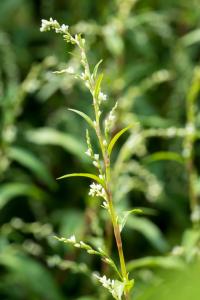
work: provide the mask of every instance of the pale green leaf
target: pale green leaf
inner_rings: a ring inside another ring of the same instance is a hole
[[[119,218],[119,221],[120,231],[122,231],[130,214],[142,214],[143,212],[143,210],[141,209],[135,208],[137,209],[133,209],[128,211],[123,212],[123,214],[121,218]]]
[[[34,154],[27,150],[17,147],[11,147],[8,152],[8,155],[11,159],[16,161],[27,168],[32,172],[33,172],[38,179],[47,184],[50,188],[54,188],[55,186],[55,182],[53,178],[51,176],[49,172],[45,166]]]
[[[153,256],[151,257],[147,257],[133,260],[128,262],[127,265],[127,271],[130,272],[136,269],[141,268],[158,268],[171,269],[175,269],[182,268],[184,265],[181,259],[177,257],[169,256],[164,257],[160,256]]]
[[[113,148],[115,144],[122,134],[124,133],[132,127],[133,126],[132,124],[128,126],[119,131],[112,139],[109,144],[108,148],[108,152],[110,156],[111,155]]]
[[[184,164],[184,159],[179,153],[166,151],[162,151],[154,153],[151,155],[147,156],[144,160],[145,163],[150,163],[155,161],[164,160],[169,160],[177,162],[181,164]]]
[[[11,248],[3,250],[0,255],[0,263],[7,271],[11,279],[19,286],[23,287],[23,294],[32,295],[34,299],[62,300],[65,300],[61,293],[58,285],[51,274],[43,265],[32,258],[27,256],[21,252],[22,253],[18,253]],[[29,299],[32,297],[28,297]]]
[[[4,206],[11,200],[14,198],[21,196],[31,197],[32,198],[36,200],[43,200],[47,198],[47,195],[42,190],[35,186],[31,184],[21,183],[16,182],[14,183],[10,183],[2,184],[0,188],[0,209]]]
[[[59,146],[63,148],[67,151],[77,156],[82,160],[86,160],[85,155],[82,154],[86,151],[82,143],[80,143],[79,139],[73,137],[72,135],[64,133],[52,128],[46,127],[42,127],[44,128],[39,128],[36,130],[31,130],[26,133],[26,136],[28,140],[34,143],[42,145],[50,145]]]
[[[85,119],[86,122],[94,129],[95,129],[93,122],[89,116],[82,112],[78,110],[72,109],[67,109],[69,110],[73,112],[74,112],[79,115],[84,119]]]
[[[132,229],[140,232],[155,248],[162,252],[164,252],[168,250],[169,248],[169,246],[167,242],[159,228],[153,222],[146,218],[142,217],[131,216],[127,219],[126,226]]]
[[[93,71],[93,75],[94,79],[96,78],[99,66],[103,61],[102,58],[95,66]]]
[[[104,186],[104,182],[97,176],[93,174],[89,173],[73,173],[71,174],[67,174],[62,176],[56,179],[59,179],[57,180],[64,179],[72,177],[83,177],[90,178],[94,180],[103,186]]]
[[[98,77],[95,84],[94,95],[96,99],[98,98],[101,88],[101,83],[103,78],[103,74],[101,73]]]
[[[197,29],[190,31],[186,34],[180,39],[183,45],[187,47],[200,42],[200,30],[198,27]]]

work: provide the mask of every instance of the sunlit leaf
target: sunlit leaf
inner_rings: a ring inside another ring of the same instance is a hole
[[[146,218],[142,217],[131,216],[127,219],[126,226],[134,230],[138,231],[157,249],[162,252],[164,252],[168,250],[169,248],[169,246],[161,231],[160,230],[153,222]]]
[[[18,182],[14,183],[6,183],[1,185],[0,188],[0,209],[8,203],[6,202],[8,202],[14,198],[21,196],[31,197],[32,199],[39,200],[43,200],[47,198],[47,194],[37,187],[32,184],[20,183],[21,182],[17,183]]]
[[[100,91],[101,87],[101,83],[103,79],[103,74],[101,73],[98,77],[95,84],[94,95],[96,99],[98,98]]]
[[[89,116],[82,112],[78,110],[72,109],[67,109],[69,110],[73,112],[74,112],[79,115],[83,118],[84,118],[87,123],[94,129],[95,129],[93,122]]]
[[[62,176],[56,179],[59,179],[57,180],[64,179],[72,177],[83,177],[90,178],[94,180],[100,184],[104,186],[104,184],[102,180],[97,176],[93,174],[89,173],[74,173],[70,174],[67,174]]]
[[[28,140],[37,144],[44,145],[49,145],[60,146],[66,150],[67,151],[79,157],[79,159],[84,160],[86,156],[82,154],[86,151],[83,145],[80,141],[79,139],[73,137],[72,135],[64,133],[52,128],[45,127],[35,130],[31,130],[26,133],[26,136]]]
[[[121,130],[114,136],[110,142],[108,147],[108,151],[109,155],[111,155],[113,148],[115,144],[122,134],[124,133],[132,127],[134,125],[130,125],[126,127]]]
[[[34,154],[29,151],[22,148],[16,147],[11,147],[9,150],[8,154],[11,159],[16,161],[27,168],[36,175],[37,178],[39,179],[43,182],[47,184],[50,188],[54,188],[55,186],[55,182],[54,180],[45,166]]]
[[[100,65],[103,61],[102,58],[95,66],[93,71],[93,75],[94,79],[95,79],[97,75],[98,69]]]
[[[128,211],[123,212],[123,214],[121,218],[119,219],[120,231],[122,231],[130,214],[141,214],[143,213],[142,209],[141,209],[135,208],[137,209],[133,209]]]
[[[146,157],[145,158],[143,161],[146,163],[150,163],[155,161],[164,160],[169,160],[177,162],[181,164],[184,164],[184,158],[179,154],[175,152],[161,151],[159,152],[153,153],[153,154]]]
[[[171,269],[175,269],[182,268],[184,265],[183,261],[180,258],[171,256],[162,257],[162,256],[155,256],[150,257],[146,257],[138,259],[133,260],[128,262],[127,265],[127,271],[130,272],[136,269],[141,268],[158,268]]]
[[[23,285],[23,291],[30,295],[36,299],[59,300],[64,300],[64,298],[61,294],[59,287],[53,277],[44,266],[31,258],[22,254],[17,254],[13,251],[7,251],[1,252],[0,257],[0,264],[4,266],[8,271],[12,279],[19,284],[19,286]]]

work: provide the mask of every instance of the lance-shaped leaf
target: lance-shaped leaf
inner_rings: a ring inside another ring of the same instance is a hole
[[[181,258],[172,256],[164,256],[166,257],[158,256],[149,256],[151,257],[146,257],[133,260],[129,261],[127,264],[127,268],[128,272],[134,271],[135,269],[144,268],[157,268],[172,269],[176,269],[180,268],[180,269],[184,267],[184,263]]]
[[[115,144],[122,134],[124,133],[132,127],[133,126],[132,124],[128,126],[119,131],[112,139],[109,144],[108,148],[108,152],[110,156],[111,155],[113,148]]]
[[[74,112],[79,115],[84,119],[85,119],[86,122],[94,129],[95,129],[93,122],[89,116],[82,112],[78,110],[72,109],[67,109],[69,110],[73,112]]]
[[[72,174],[67,174],[62,176],[56,179],[59,179],[57,180],[73,177],[83,177],[90,178],[94,180],[103,186],[104,186],[104,182],[97,176],[93,174],[89,173],[70,173]]]
[[[104,60],[101,59],[95,66],[93,71],[93,75],[94,79],[96,78],[99,66],[102,62]]]
[[[95,84],[94,95],[97,100],[98,97],[100,92],[102,79],[103,79],[103,74],[101,73],[98,77],[96,83]]]
[[[40,180],[46,183],[49,187],[50,188],[55,188],[55,182],[54,180],[43,163],[31,152],[27,150],[25,150],[19,147],[11,147],[10,149],[9,147],[8,155],[11,159],[16,161],[27,168]]]
[[[181,164],[184,164],[184,159],[179,153],[166,151],[162,151],[154,153],[153,154],[148,156],[144,159],[144,163],[150,163],[155,161],[164,160],[169,160],[177,162]]]
[[[120,231],[122,231],[130,214],[142,214],[143,212],[143,210],[138,208],[134,209],[128,211],[125,211],[122,216],[119,220]]]
[[[42,201],[48,198],[48,195],[43,191],[39,188],[32,184],[17,182],[10,182],[8,183],[2,184],[0,188],[0,209],[4,207],[8,202],[14,198],[19,197],[27,197],[36,200]]]

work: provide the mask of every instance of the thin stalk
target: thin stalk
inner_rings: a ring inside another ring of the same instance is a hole
[[[103,142],[103,139],[99,121],[97,102],[94,99],[94,104],[96,120],[96,131],[99,141],[101,149],[104,162],[105,174],[106,175],[105,182],[105,188],[107,196],[107,198],[109,206],[109,210],[113,227],[114,234],[118,252],[120,262],[121,272],[123,278],[128,280],[128,276],[124,257],[123,248],[120,230],[119,225],[117,221],[117,216],[113,203],[111,188],[111,180],[110,163],[110,159],[108,155],[106,147]],[[125,299],[128,300],[129,298],[128,293],[125,294]]]
[[[196,101],[199,93],[200,87],[199,81],[200,79],[200,70],[196,69],[194,73],[192,84],[187,96],[186,107],[186,114],[187,120],[186,131],[186,135],[184,143],[184,147],[186,152],[185,158],[186,162],[186,166],[188,173],[189,198],[190,200],[190,207],[192,215],[192,217],[199,204],[198,197],[195,186],[197,180],[197,176],[196,169],[194,165],[194,148],[196,139],[196,135],[195,134],[197,130],[196,129]],[[193,225],[196,226],[199,222],[192,218]]]
[[[91,75],[90,68],[86,55],[85,56],[85,61],[84,66],[87,71],[89,82],[89,88],[91,93],[93,97],[93,103],[95,116],[95,120],[96,124],[95,125],[96,135],[97,135],[101,150],[104,164],[105,174],[105,189],[107,197],[107,199],[109,207],[109,211],[111,218],[113,229],[119,257],[120,262],[121,274],[123,279],[128,281],[128,274],[126,268],[125,260],[124,257],[122,241],[121,237],[120,228],[117,220],[117,216],[113,203],[111,188],[111,181],[110,158],[107,149],[107,144],[103,141],[106,141],[102,133],[100,123],[99,107],[98,98],[95,97],[94,88],[94,84],[95,84],[94,80]],[[125,299],[128,300],[129,298],[128,292],[125,291]],[[80,49],[84,51],[85,54],[85,51],[83,45],[79,45]]]

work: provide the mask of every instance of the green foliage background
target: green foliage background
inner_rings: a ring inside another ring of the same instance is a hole
[[[123,237],[129,270],[136,280],[133,299],[152,299],[148,291],[153,286],[162,282],[166,269],[180,269],[186,264],[192,264],[199,255],[200,232],[198,224],[192,227],[190,219],[192,198],[195,198],[198,206],[200,190],[199,165],[199,133],[200,117],[198,109],[200,82],[199,56],[200,50],[200,4],[198,0],[146,0],[103,0],[99,1],[55,0],[0,0],[0,213],[0,299],[40,299],[49,300],[72,299],[87,300],[108,298],[90,277],[90,270],[103,270],[101,262],[77,250],[62,245],[53,238],[54,234],[67,237],[74,234],[81,240],[86,240],[96,246],[104,246],[104,241],[106,217],[100,212],[99,201],[88,198],[88,180],[76,179],[57,182],[56,178],[64,174],[79,171],[91,171],[91,164],[84,153],[87,147],[85,141],[85,124],[80,118],[68,111],[68,107],[82,110],[88,114],[92,111],[89,96],[83,86],[67,75],[57,75],[52,72],[72,65],[79,69],[76,50],[67,48],[62,39],[50,33],[41,34],[39,30],[41,20],[51,17],[70,26],[72,33],[83,32],[87,42],[90,61],[93,66],[102,58],[101,68],[105,74],[104,88],[110,98],[105,107],[106,112],[118,101],[117,121],[113,133],[133,122],[137,124],[120,154],[125,156],[128,162],[122,165],[116,164],[116,172],[121,171],[120,179],[117,183],[116,202],[119,211],[123,208],[146,207],[144,216],[130,216]],[[122,137],[116,150],[113,162],[126,139]],[[196,133],[191,137],[191,124]],[[116,255],[113,244],[112,253]],[[180,280],[176,290],[180,289]]]

